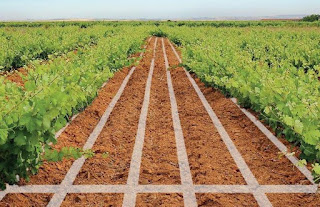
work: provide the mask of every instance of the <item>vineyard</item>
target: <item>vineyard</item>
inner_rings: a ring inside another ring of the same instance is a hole
[[[228,22],[154,21],[138,22],[111,22],[98,21],[94,22],[0,22],[0,206],[197,206],[319,206],[318,184],[320,179],[320,22]]]

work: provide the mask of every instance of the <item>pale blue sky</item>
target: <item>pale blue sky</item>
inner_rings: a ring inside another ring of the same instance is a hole
[[[0,20],[15,20],[38,19],[76,18],[100,18],[119,19],[156,18],[168,19],[209,17],[242,16],[261,16],[288,15],[320,13],[320,0],[117,0],[113,1],[109,0],[0,0]]]

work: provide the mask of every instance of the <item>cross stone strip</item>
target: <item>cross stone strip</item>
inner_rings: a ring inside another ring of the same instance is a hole
[[[259,185],[258,187],[254,187],[249,185],[193,185],[192,187],[196,193],[224,193],[228,194],[233,193],[253,193],[254,191],[259,190],[265,193],[315,193],[317,189],[317,185]],[[129,193],[130,191],[127,185],[73,185],[68,188],[67,192],[70,193]],[[28,185],[24,186],[11,186],[7,189],[7,193],[57,193],[63,190],[64,186],[58,185]],[[138,185],[134,187],[136,193],[179,193],[183,192],[183,185]]]
[[[8,185],[6,191],[0,191],[0,202],[7,193],[52,193],[54,195],[47,206],[60,206],[65,197],[68,193],[124,193],[123,207],[135,206],[137,193],[183,193],[184,202],[185,206],[192,207],[197,206],[195,193],[224,193],[228,194],[235,193],[244,193],[253,194],[259,205],[260,206],[272,206],[265,193],[317,193],[318,187],[314,182],[310,171],[305,167],[297,167],[313,185],[260,185],[256,179],[231,139],[223,126],[194,80],[185,69],[185,72],[211,119],[213,123],[246,181],[248,185],[195,185],[193,184],[180,121],[177,106],[176,100],[172,83],[168,60],[163,39],[162,39],[162,46],[166,69],[168,87],[170,98],[172,116],[176,141],[179,167],[182,185],[138,185],[139,177],[147,115],[150,96],[151,83],[156,54],[155,50],[158,40],[156,37],[153,53],[153,57],[148,77],[143,105],[139,121],[137,134],[128,177],[127,185],[72,185],[75,179],[85,161],[84,157],[75,161],[60,185],[28,185],[24,186]],[[98,124],[86,142],[84,149],[91,149],[107,121],[113,109],[120,98],[135,68],[133,67],[123,82],[116,95],[112,100]],[[287,147],[282,143],[258,120],[249,112],[237,105],[246,116],[280,149],[295,166],[298,162],[297,158],[291,155],[287,155]],[[180,63],[182,62],[178,54],[173,45],[169,42],[170,46]],[[61,134],[65,128],[64,128],[57,133],[57,135]],[[236,98],[231,100],[236,104]],[[144,56],[142,52],[140,56]]]

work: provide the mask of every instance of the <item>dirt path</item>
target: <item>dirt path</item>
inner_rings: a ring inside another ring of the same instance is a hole
[[[317,206],[320,198],[315,192],[317,187],[311,183],[309,170],[295,168],[293,157],[278,159],[279,146],[274,145],[269,135],[258,127],[257,122],[253,122],[229,99],[216,90],[206,87],[195,77],[191,76],[178,66],[181,57],[167,39],[151,37],[146,46],[146,51],[138,66],[133,68],[126,68],[119,72],[101,89],[97,98],[85,111],[79,114],[63,132],[58,139],[57,149],[66,146],[74,146],[94,149],[96,156],[89,159],[67,160],[57,163],[46,163],[41,167],[38,175],[32,177],[29,183],[21,181],[20,186],[9,186],[7,190],[0,193],[0,206],[183,206]]]

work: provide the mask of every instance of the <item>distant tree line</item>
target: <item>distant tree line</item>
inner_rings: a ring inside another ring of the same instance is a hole
[[[311,22],[319,21],[320,17],[320,15],[316,14],[312,14],[314,15],[310,15],[303,18],[302,21]]]

